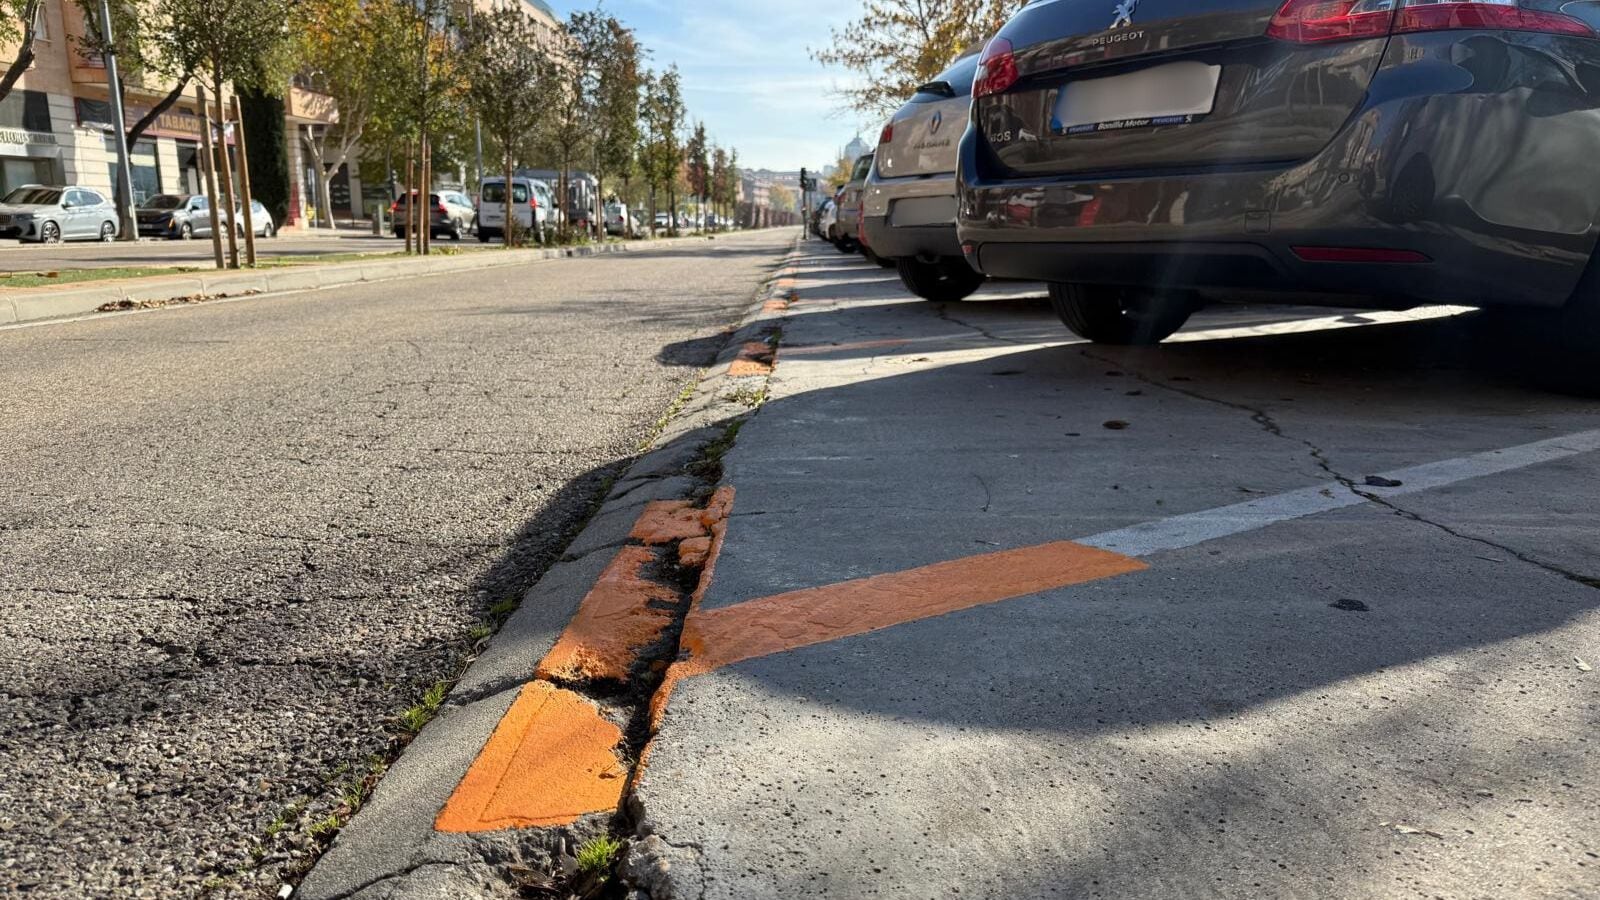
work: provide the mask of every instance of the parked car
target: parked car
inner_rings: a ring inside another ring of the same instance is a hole
[[[553,235],[554,194],[546,182],[534,179],[516,177],[511,180],[510,199],[519,228],[541,243],[547,243]],[[482,243],[504,235],[507,221],[506,204],[506,181],[504,177],[484,178],[480,189],[478,209],[478,238]]]
[[[251,200],[251,220],[250,225],[256,236],[270,238],[276,236],[276,226],[270,213],[259,200]],[[244,225],[242,211],[237,212],[237,226],[242,233]]]
[[[429,194],[429,203],[432,208],[430,216],[430,237],[447,237],[451,240],[460,240],[469,230],[477,214],[472,199],[459,191],[443,190]],[[415,213],[408,214],[408,206],[418,198],[418,191],[412,190],[395,201],[391,207],[394,237],[405,239],[408,225]]]
[[[839,200],[843,190],[842,186],[827,203],[820,217],[818,227],[822,238],[830,242],[837,242],[839,207]]]
[[[815,207],[810,218],[810,229],[812,234],[819,238],[824,238],[823,220],[833,205],[832,198],[826,198]]]
[[[134,212],[140,237],[160,237],[184,240],[196,237],[211,237],[211,223],[208,199],[203,195],[173,194],[159,194],[151,197]],[[222,215],[222,227],[227,227],[228,216]]]
[[[853,253],[859,249],[859,238],[865,183],[874,163],[874,153],[869,153],[860,157],[856,162],[850,179],[837,195],[837,220],[830,238],[842,253]]]
[[[880,259],[896,268],[907,291],[935,302],[956,302],[973,294],[986,280],[964,260],[956,229],[956,176],[958,144],[967,124],[973,82],[980,55],[976,47],[916,92],[883,129],[864,191],[861,244]]]
[[[113,240],[119,232],[118,213],[113,203],[97,191],[81,187],[27,185],[13,190],[0,200],[0,236],[45,243],[84,239]]]
[[[1591,276],[1600,207],[1600,180],[1581,177],[1600,151],[1600,95],[1572,80],[1600,59],[1600,14],[1588,4],[1503,0],[1330,3],[1323,0],[1148,0],[1120,7],[1109,31],[1110,9],[1087,2],[1038,2],[1019,10],[987,46],[975,81],[972,125],[961,142],[958,232],[972,263],[992,276],[1049,281],[1054,306],[1068,328],[1089,341],[1151,344],[1170,336],[1202,303],[1247,291],[1275,293],[1302,302],[1394,309],[1433,302],[1566,310],[1588,328],[1589,353],[1600,334],[1600,290]]]
[[[605,231],[611,235],[638,238],[643,237],[643,227],[628,206],[619,202],[614,202],[606,205],[605,210]]]
[[[659,232],[670,231],[673,227],[673,217],[671,213],[667,212],[658,212],[654,218],[654,229]]]

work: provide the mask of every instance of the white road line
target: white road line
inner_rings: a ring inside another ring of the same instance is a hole
[[[1330,483],[1229,506],[1182,515],[1108,532],[1074,542],[1135,557],[1184,548],[1293,520],[1371,502],[1340,483]],[[1524,445],[1383,473],[1381,478],[1401,482],[1401,487],[1361,487],[1362,491],[1378,498],[1398,497],[1423,492],[1474,479],[1512,471],[1600,450],[1600,428]]]

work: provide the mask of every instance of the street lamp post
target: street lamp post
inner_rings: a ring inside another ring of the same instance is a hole
[[[113,38],[112,22],[108,0],[100,0],[101,26],[106,48],[104,54],[108,80],[108,88],[114,126],[118,173],[117,203],[120,222],[119,239],[125,241],[136,241],[139,237],[133,210],[133,192],[120,77],[115,53],[112,48]]]

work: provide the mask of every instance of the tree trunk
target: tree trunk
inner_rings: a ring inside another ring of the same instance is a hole
[[[228,242],[229,268],[235,269],[239,268],[239,258],[234,213],[236,207],[231,171],[232,165],[227,146],[227,116],[222,101],[222,83],[217,74],[219,67],[214,65],[212,70],[216,87],[216,94],[213,98],[216,106],[216,118],[221,130],[221,138],[217,148],[221,178],[222,208],[227,214],[226,223]]]
[[[0,99],[8,96],[22,76],[32,65],[36,57],[34,47],[36,36],[36,24],[40,10],[41,0],[29,0],[22,13],[25,22],[23,34],[14,59],[0,80]]]

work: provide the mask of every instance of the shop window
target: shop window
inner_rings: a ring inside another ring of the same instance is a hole
[[[151,140],[141,140],[129,149],[129,160],[133,183],[133,198],[135,206],[141,206],[151,197],[162,192],[161,187],[160,171],[155,142]],[[107,134],[105,143],[108,159],[108,168],[111,184],[115,185],[118,179],[116,155],[117,149],[115,137]]]

